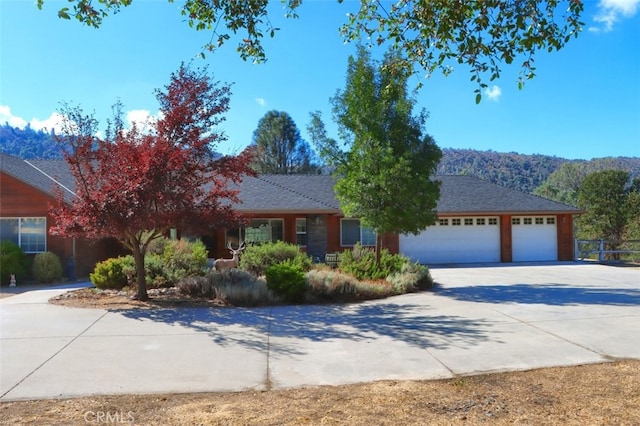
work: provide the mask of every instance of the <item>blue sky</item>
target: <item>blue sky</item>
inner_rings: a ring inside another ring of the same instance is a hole
[[[219,50],[200,59],[200,48],[211,38],[211,34],[190,29],[179,13],[180,0],[172,4],[164,0],[138,0],[120,13],[105,20],[100,30],[57,18],[57,11],[68,2],[61,0],[45,0],[44,10],[38,10],[34,0],[1,0],[0,5],[0,122],[22,127],[28,123],[35,128],[54,126],[61,101],[77,104],[105,123],[114,102],[120,98],[132,118],[158,113],[153,89],[164,87],[181,62],[192,62],[193,67],[207,65],[215,80],[232,84],[231,108],[222,127],[230,140],[218,147],[219,152],[236,153],[249,144],[259,119],[272,108],[290,113],[305,139],[310,111],[321,110],[331,136],[338,137],[331,119],[330,97],[344,87],[347,61],[355,46],[343,43],[337,29],[358,4],[352,0],[339,4],[332,0],[306,0],[298,11],[300,19],[284,19],[282,7],[278,0],[270,6],[272,23],[281,29],[274,39],[264,39],[268,62],[259,65],[240,60],[233,39]],[[493,82],[480,105],[476,105],[469,70],[461,65],[448,77],[437,74],[426,80],[418,95],[418,106],[431,112],[426,128],[441,148],[463,148],[587,159],[609,156],[640,156],[640,0],[585,0],[584,32],[558,53],[541,53],[536,57],[537,77],[519,91],[517,87],[518,67],[504,67],[501,79]]]

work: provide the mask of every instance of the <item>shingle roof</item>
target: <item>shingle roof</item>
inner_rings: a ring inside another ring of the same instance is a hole
[[[442,213],[470,213],[474,214],[485,213],[568,213],[572,214],[582,212],[578,208],[495,184],[470,176],[436,176],[436,179],[441,181],[441,195],[437,205],[437,212]]]
[[[322,213],[340,213],[340,207],[333,190],[334,182],[333,177],[326,175],[260,175],[256,177],[245,177],[240,185],[240,198],[242,202],[237,209],[248,212],[281,212],[302,213],[306,212]]]
[[[248,213],[319,213],[340,214],[340,207],[333,190],[334,178],[328,175],[260,175],[256,177],[246,177],[239,186],[241,203],[237,206],[238,210]],[[436,209],[439,214],[485,214],[566,213],[573,214],[582,212],[578,208],[498,185],[470,176],[435,176],[441,183],[441,195]],[[25,160],[0,153],[0,170],[51,195],[57,182],[62,185],[67,195],[71,195],[74,188],[74,180],[65,160]]]
[[[49,195],[54,196],[54,190],[57,184],[61,185],[65,191],[65,195],[69,196],[73,196],[74,181],[64,160],[25,160],[2,153],[0,153],[0,170]]]

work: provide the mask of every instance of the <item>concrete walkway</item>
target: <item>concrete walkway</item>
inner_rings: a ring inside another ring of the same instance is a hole
[[[246,309],[216,308],[111,311],[62,307],[48,304],[47,299],[68,289],[40,289],[0,299],[0,401],[69,397],[102,394],[260,390],[313,385],[334,385],[388,379],[434,379],[488,372],[595,363],[620,358],[640,358],[640,270],[579,263],[559,263],[548,265],[485,266],[431,269],[438,286],[435,291],[351,305],[303,306]]]

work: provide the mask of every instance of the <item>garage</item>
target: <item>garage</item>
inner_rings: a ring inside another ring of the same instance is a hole
[[[490,262],[500,262],[500,230],[498,217],[448,217],[439,219],[435,225],[428,228],[418,235],[401,235],[399,241],[400,253],[408,257],[413,261],[426,264],[461,263]]]
[[[558,259],[557,230],[556,217],[552,216],[515,216],[511,218],[512,226],[512,257],[513,261],[554,261]]]

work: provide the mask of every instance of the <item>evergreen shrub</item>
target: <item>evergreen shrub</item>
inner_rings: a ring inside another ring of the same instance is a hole
[[[301,266],[291,259],[286,261],[269,266],[265,272],[268,288],[277,295],[282,297],[285,301],[293,303],[303,301],[306,289],[306,280],[304,272]]]
[[[121,290],[123,288],[128,285],[127,275],[125,274],[123,270],[128,261],[125,257],[119,257],[117,258],[110,258],[97,263],[93,272],[89,275],[90,280],[96,288],[104,290],[109,289]]]
[[[380,251],[380,262],[376,263],[376,255],[374,250],[369,248],[363,247],[360,243],[356,243],[352,250],[346,250],[339,254],[339,266],[340,270],[346,273],[351,274],[360,280],[368,279],[373,280],[384,279],[391,274],[400,272],[404,264],[409,263],[409,259],[399,254],[391,254],[387,249],[383,248]]]
[[[250,246],[245,249],[240,259],[239,265],[240,269],[246,270],[258,276],[264,275],[266,270],[271,266],[285,261],[289,261],[298,266],[303,271],[307,271],[312,267],[312,262],[311,258],[301,251],[297,245],[292,244],[281,241],[276,242]]]
[[[52,252],[48,251],[43,253],[39,253],[34,257],[32,269],[33,276],[35,280],[41,283],[49,283],[61,280],[63,272],[62,264],[58,256]]]
[[[16,243],[9,241],[0,241],[0,278],[2,285],[8,285],[10,282],[10,275],[15,274],[17,282],[25,278],[29,269],[30,261],[28,256],[24,252]]]

